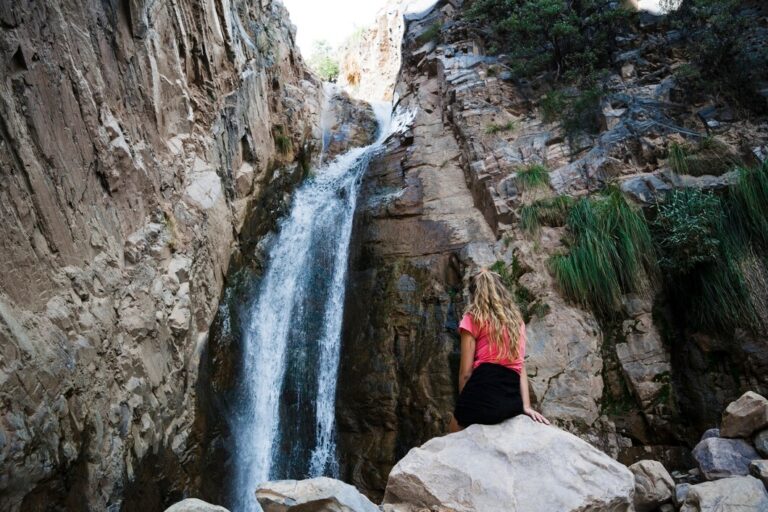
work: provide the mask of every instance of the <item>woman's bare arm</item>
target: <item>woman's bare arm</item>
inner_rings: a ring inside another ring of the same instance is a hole
[[[524,413],[536,421],[546,424],[550,424],[549,420],[539,413],[531,408],[530,403],[529,387],[526,369],[524,363],[521,369],[520,384],[520,390],[523,402],[523,409]]]
[[[476,340],[469,332],[461,330],[461,351],[459,375],[459,380],[458,385],[459,393],[461,393],[466,383],[469,379],[473,370],[474,357],[476,342]]]

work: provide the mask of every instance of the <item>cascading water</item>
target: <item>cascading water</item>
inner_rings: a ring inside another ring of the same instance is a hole
[[[232,425],[235,442],[235,476],[232,507],[235,512],[261,510],[253,495],[256,484],[271,479],[298,478],[337,474],[335,434],[335,401],[348,253],[353,219],[360,182],[369,162],[388,135],[409,123],[412,115],[398,114],[390,122],[391,106],[381,104],[375,108],[380,127],[378,140],[369,146],[353,149],[314,171],[315,175],[295,192],[290,214],[280,222],[278,233],[269,250],[265,272],[242,316],[243,369],[239,398]]]

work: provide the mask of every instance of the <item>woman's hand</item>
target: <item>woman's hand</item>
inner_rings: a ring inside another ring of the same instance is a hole
[[[550,424],[550,421],[546,419],[543,415],[534,410],[530,407],[524,407],[524,414],[528,416],[534,420],[534,421],[548,425]]]

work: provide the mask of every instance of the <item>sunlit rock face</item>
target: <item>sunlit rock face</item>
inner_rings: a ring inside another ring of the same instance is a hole
[[[704,110],[676,82],[671,70],[683,62],[668,50],[676,41],[656,17],[643,13],[644,32],[617,42],[603,100],[596,112],[597,132],[572,139],[558,120],[545,119],[540,99],[556,84],[515,80],[511,58],[490,53],[491,42],[465,22],[462,2],[441,1],[430,11],[407,21],[393,98],[418,109],[412,132],[391,141],[387,151],[366,174],[353,241],[338,408],[342,476],[373,496],[381,496],[389,468],[411,448],[442,432],[454,404],[458,341],[455,329],[464,306],[466,278],[477,266],[505,262],[516,294],[526,306],[530,344],[527,365],[534,404],[560,425],[627,464],[649,456],[675,469],[692,466],[690,449],[701,431],[717,423],[724,405],[750,387],[765,389],[765,340],[737,330],[733,335],[687,332],[658,299],[658,289],[622,297],[616,322],[604,322],[585,308],[566,301],[550,271],[550,256],[567,250],[568,233],[563,224],[544,225],[534,234],[524,232],[520,225],[522,207],[544,197],[588,195],[613,182],[639,207],[652,205],[665,192],[683,186],[722,190],[735,176],[679,176],[672,172],[667,158],[670,143],[683,140],[691,129],[708,134],[707,111],[725,120],[727,112],[720,107]],[[765,145],[765,127],[747,117],[711,123],[727,152],[749,159]],[[518,182],[518,170],[540,163],[550,172],[546,190],[527,190]],[[341,68],[353,71],[341,82],[370,92],[356,77],[361,62],[352,58]],[[728,373],[726,367],[743,369],[743,374]],[[372,55],[360,48],[348,55]],[[393,59],[377,65],[389,70]],[[725,349],[728,339],[738,340]]]
[[[355,97],[369,101],[389,101],[393,99],[394,86],[400,69],[401,53],[401,43],[405,26],[404,14],[407,8],[408,0],[391,1],[378,13],[374,25],[354,34],[340,51],[338,84]]]
[[[2,63],[0,94],[1,237],[0,316],[0,510],[104,510],[110,507],[160,509],[165,496],[179,496],[198,476],[178,470],[193,454],[197,369],[233,250],[246,219],[260,218],[264,195],[279,183],[280,197],[304,176],[297,161],[318,158],[323,90],[307,71],[293,45],[294,31],[280,2],[163,2],[135,0],[107,2],[13,2],[0,8]]]

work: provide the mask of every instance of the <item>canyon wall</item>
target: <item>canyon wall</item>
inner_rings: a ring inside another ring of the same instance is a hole
[[[614,71],[605,80],[607,90],[596,114],[597,132],[572,138],[561,121],[546,115],[540,101],[554,85],[515,80],[509,57],[486,52],[486,36],[465,21],[463,1],[439,1],[432,11],[406,22],[394,97],[400,107],[417,109],[412,131],[392,142],[366,175],[353,238],[338,405],[342,476],[373,497],[380,497],[390,467],[412,447],[444,432],[455,400],[459,348],[456,327],[465,303],[466,277],[481,264],[502,272],[523,310],[529,338],[526,363],[534,403],[546,416],[627,464],[645,456],[662,460],[670,467],[690,468],[690,448],[701,431],[718,423],[723,406],[747,389],[766,390],[766,339],[738,331],[728,335],[694,331],[678,323],[654,290],[645,295],[625,295],[618,319],[608,323],[563,298],[549,269],[550,256],[565,251],[566,227],[544,225],[533,234],[521,229],[520,208],[537,200],[559,196],[582,197],[614,183],[640,207],[654,203],[656,195],[679,186],[721,189],[733,176],[680,176],[670,171],[668,146],[688,136],[704,137],[717,125],[716,139],[747,162],[753,162],[768,140],[764,119],[747,116],[736,118],[711,100],[694,102],[675,82],[673,70],[680,65],[679,33],[666,30],[660,18],[643,14],[636,35],[617,40]],[[350,74],[393,50],[380,46],[386,14],[352,54],[342,57],[341,75]],[[548,174],[545,190],[526,189],[517,174],[531,164],[543,164]],[[353,94],[378,94],[358,83],[351,83]],[[387,82],[391,65],[381,65],[381,82]]]
[[[2,210],[0,288],[0,510],[119,510],[128,488],[142,474],[146,485],[132,501],[159,506],[172,494],[177,497],[201,475],[152,473],[143,469],[146,459],[163,457],[182,467],[195,451],[189,438],[195,421],[198,366],[219,301],[230,259],[238,259],[241,230],[265,232],[264,223],[273,223],[292,186],[300,181],[320,148],[323,89],[306,69],[294,45],[294,30],[281,3],[272,0],[161,2],[151,0],[112,0],[75,2],[3,2],[0,8],[0,206]]]

